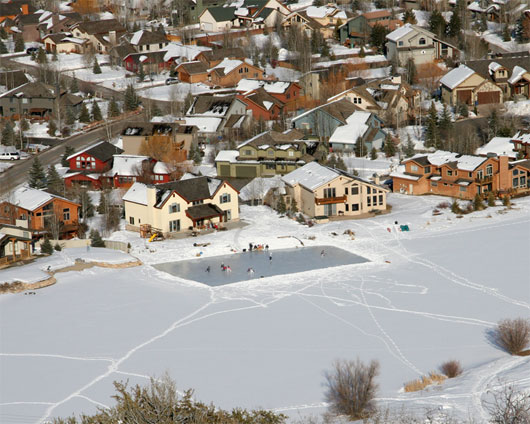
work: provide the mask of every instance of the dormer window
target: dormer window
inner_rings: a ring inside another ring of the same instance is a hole
[[[426,43],[426,39],[422,37],[422,38],[419,39],[419,45],[425,45]]]
[[[399,47],[403,46],[403,41],[398,41],[398,46],[401,46]]]

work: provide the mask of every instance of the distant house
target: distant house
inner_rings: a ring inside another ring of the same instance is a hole
[[[520,131],[512,137],[511,142],[514,146],[514,150],[518,153],[518,156],[523,158],[530,159],[530,132]]]
[[[146,30],[140,30],[133,33],[130,39],[130,44],[135,48],[138,53],[149,52],[155,52],[163,50],[169,43],[169,42],[165,35],[164,35],[159,32],[154,32]]]
[[[315,136],[324,141],[329,139],[338,127],[347,123],[347,118],[351,116],[355,111],[360,110],[357,106],[345,99],[339,99],[314,108],[300,114],[292,119],[292,127]]]
[[[83,54],[87,51],[89,44],[88,40],[79,38],[72,37],[72,33],[52,33],[54,34],[49,34],[43,37],[42,42],[44,43],[45,49],[48,53],[72,53]]]
[[[70,29],[74,24],[83,20],[82,16],[76,12],[67,12],[55,13],[45,12],[40,15],[39,19],[38,30],[42,38],[46,35],[57,33],[70,32]]]
[[[339,39],[341,44],[348,44],[352,46],[365,44],[369,39],[372,29],[376,24],[385,27],[389,32],[393,31],[403,25],[403,21],[396,19],[392,19],[392,14],[390,10],[379,10],[377,11],[365,13],[352,18],[339,27]]]
[[[155,231],[159,231],[166,236],[191,230],[199,230],[214,226],[222,226],[222,223],[239,220],[238,191],[225,181],[207,177],[196,177],[155,186],[136,183],[131,187],[123,197],[127,229],[133,231],[140,231],[144,225]]]
[[[7,19],[13,20],[19,15],[26,15],[33,12],[34,9],[30,2],[18,4],[14,2],[5,2],[0,4],[0,23]]]
[[[304,31],[309,38],[314,31],[319,32],[326,38],[330,38],[333,32],[333,28],[327,27],[311,17],[303,10],[297,10],[288,14],[284,19],[282,23],[282,27],[285,28],[296,27]]]
[[[196,83],[203,82],[208,80],[208,70],[206,66],[203,62],[197,61],[188,62],[182,63],[175,69],[176,74],[177,74],[180,81],[190,83]]]
[[[48,193],[44,191],[25,187],[20,187],[11,194],[8,201],[4,201],[0,203],[0,224],[21,225],[33,231],[35,237],[40,237],[46,234],[50,234],[52,221],[58,230],[60,238],[70,238],[76,236],[78,229],[78,214],[80,205],[65,198]]]
[[[104,173],[101,178],[104,183],[115,188],[127,188],[136,182],[146,178],[148,173],[156,161],[152,160],[148,156],[130,155],[121,154],[113,156],[112,168]]]
[[[0,267],[17,261],[30,258],[32,253],[32,232],[27,228],[4,224],[0,226]]]
[[[200,95],[195,97],[193,102],[186,114],[186,121],[187,125],[198,125],[200,131],[200,124],[201,120],[205,121],[210,120],[217,120],[216,131],[222,131],[225,125],[232,115],[246,115],[247,111],[247,105],[235,95]],[[188,118],[195,118],[199,120],[196,124],[192,121],[188,121]]]
[[[284,133],[273,131],[264,132],[240,144],[237,150],[227,150],[219,152],[215,160],[217,175],[224,178],[233,177],[239,178],[270,177],[277,175],[283,175],[316,159],[307,153],[307,143],[302,140],[303,134],[295,129]]]
[[[275,120],[279,118],[283,113],[284,103],[267,93],[264,88],[259,88],[257,89],[237,96],[237,98],[244,102],[247,106],[247,110],[251,111],[253,116],[256,120],[262,119],[266,121]]]
[[[442,96],[445,102],[451,105],[463,104],[472,105],[479,105],[495,103],[502,103],[503,99],[503,94],[502,89],[493,82],[488,80],[477,73],[472,69],[465,65],[460,65],[459,67],[452,70],[442,77],[440,81]]]
[[[266,76],[264,70],[254,65],[247,60],[225,59],[209,70],[208,71],[208,78],[211,83],[217,86],[224,87],[234,87],[241,79],[246,78],[262,79]]]
[[[216,32],[220,32],[232,28],[236,19],[235,12],[238,8],[232,7],[216,6],[218,7],[211,7],[203,11],[199,17],[200,28],[205,31]]]
[[[236,91],[243,94],[263,88],[266,93],[283,103],[286,110],[291,111],[298,109],[298,104],[301,99],[302,87],[297,82],[281,81],[270,81],[251,79],[241,79],[236,86]]]
[[[385,142],[386,133],[382,130],[383,122],[378,116],[373,113],[362,111],[356,111],[348,117],[345,124],[337,127],[329,139],[330,148],[334,151],[354,151],[356,145],[360,142],[364,144],[365,148],[364,152],[369,152],[373,147],[381,151]]]
[[[437,38],[433,33],[415,25],[409,24],[405,25],[393,31],[386,36],[387,59],[391,62],[395,61],[404,66],[411,57],[417,65],[427,63],[447,58],[457,59],[460,51],[452,45]]]
[[[97,53],[108,54],[112,47],[113,46],[117,45],[117,41],[126,31],[122,24],[115,19],[108,19],[110,20],[88,21],[84,21],[74,24],[71,28],[71,32],[75,38],[87,39],[93,49]]]
[[[392,173],[394,192],[417,195],[428,194],[434,194],[471,200],[476,194],[484,195],[491,191],[502,194],[526,193],[530,191],[528,180],[530,173],[530,160],[509,162],[509,157],[492,155],[484,156],[461,155],[454,153],[442,151],[437,151],[429,155],[419,154],[404,161],[402,166]]]
[[[203,51],[199,53],[196,57],[196,59],[204,63],[208,68],[212,68],[219,64],[225,59],[241,60],[242,62],[246,57],[246,55],[242,48],[238,47],[232,48],[222,48],[211,50]]]
[[[142,69],[145,74],[157,74],[170,67],[170,66],[164,59],[166,51],[156,51],[152,52],[135,53],[129,54],[123,59],[125,69],[131,72],[138,73]]]
[[[105,141],[101,141],[67,157],[69,164],[69,170],[64,176],[65,186],[70,188],[73,184],[85,187],[90,187],[94,189],[100,189],[104,183],[101,177],[103,173],[111,169],[114,155],[123,153],[123,150]]]
[[[0,86],[4,86],[7,90],[11,90],[24,84],[29,81],[25,73],[21,70],[13,70],[9,71],[0,71]]]
[[[124,60],[128,55],[137,53],[136,49],[126,40],[122,40],[119,44],[111,47],[108,54],[109,54],[110,62],[112,66],[122,66]]]
[[[315,162],[311,162],[282,177],[286,189],[285,202],[288,207],[295,201],[298,209],[303,213],[311,217],[322,216],[330,217],[345,216],[355,217],[385,211],[388,188],[379,185],[377,177],[374,183],[352,175],[344,171],[323,166]]]
[[[31,118],[45,118],[55,113],[57,105],[57,95],[54,87],[40,82],[29,82],[6,92],[0,95],[0,116],[5,117],[17,118],[24,116]],[[69,94],[65,91],[61,89],[59,102],[61,106],[77,108],[82,102],[82,98]]]

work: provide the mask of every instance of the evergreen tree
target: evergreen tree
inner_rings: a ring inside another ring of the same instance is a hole
[[[495,196],[492,190],[488,194],[488,205],[489,207],[493,207],[496,206],[495,197]]]
[[[93,229],[90,233],[91,246],[94,247],[105,247],[105,244],[98,230]]]
[[[374,147],[373,146],[370,152],[370,159],[372,160],[376,160],[377,158],[377,149]]]
[[[151,112],[151,116],[153,117],[162,116],[162,112],[156,103],[155,103],[152,108]]]
[[[38,156],[36,156],[33,161],[32,166],[29,172],[29,179],[28,183],[31,188],[42,189],[46,188],[47,186],[46,180],[46,176],[43,168],[39,160]]]
[[[48,167],[46,180],[47,184],[47,191],[53,194],[58,195],[64,195],[64,180],[60,176],[55,167],[52,165]]]
[[[46,237],[41,245],[41,253],[49,255],[52,255],[54,252],[53,247],[49,239]]]
[[[396,151],[394,143],[390,134],[387,134],[385,138],[384,146],[384,150],[386,157],[392,157],[395,155]]]
[[[36,61],[37,63],[42,65],[47,63],[48,62],[46,53],[44,49],[41,48],[43,47],[39,47],[36,58]]]
[[[407,9],[404,13],[404,14],[402,19],[404,23],[416,24],[417,22],[414,11],[410,9]]]
[[[441,12],[436,9],[432,12],[429,22],[430,31],[434,33],[439,37],[441,37],[445,32],[446,26],[447,24],[441,13]]]
[[[415,152],[414,145],[410,136],[410,134],[408,134],[407,137],[407,145],[406,143],[404,154],[405,152],[406,157],[411,157],[413,156]]]
[[[99,203],[97,208],[97,212],[102,215],[106,213],[107,212],[108,204],[108,196],[106,192],[107,191],[102,190],[100,193]]]
[[[285,214],[286,212],[286,205],[283,196],[280,195],[280,197],[277,203],[276,208],[277,212],[280,214]]]
[[[30,125],[27,119],[26,118],[22,118],[19,124],[22,132],[25,132],[29,130],[30,129]]]
[[[386,41],[386,35],[388,34],[388,30],[382,25],[376,23],[372,28],[370,36],[370,42],[372,46],[377,48],[381,52],[383,51],[384,45]]]
[[[296,214],[298,211],[297,203],[294,197],[293,196],[291,203],[290,212],[294,214]]]
[[[83,102],[81,106],[81,110],[78,118],[80,122],[85,123],[89,123],[90,121],[90,114],[87,107],[86,108],[86,104]]]
[[[0,40],[0,54],[4,54],[8,53],[7,47],[6,46],[4,42]]]
[[[438,126],[440,134],[441,137],[446,140],[450,135],[453,126],[450,114],[448,108],[446,104],[444,104],[443,107],[442,114],[439,121]]]
[[[503,35],[503,40],[504,42],[508,42],[511,41],[511,37],[509,27],[507,23],[505,23],[503,28],[502,37]]]
[[[91,117],[92,115],[92,121],[98,122],[103,120],[102,113],[98,104],[95,100],[94,100],[92,104]]]
[[[93,73],[96,74],[101,74],[102,72],[102,71],[98,62],[97,58],[95,56],[93,66]]]
[[[499,121],[496,109],[492,109],[490,114],[488,118],[488,127],[489,137],[491,140],[491,138],[496,136],[499,129]]]
[[[69,163],[67,159],[70,156],[75,152],[74,148],[70,146],[66,146],[64,152],[64,153],[61,159],[61,165],[64,167],[69,167]]]
[[[55,134],[57,130],[57,126],[54,120],[49,120],[48,123],[48,130],[47,132],[50,137],[55,137]]]
[[[110,118],[119,116],[121,112],[120,111],[119,106],[114,98],[114,96],[110,101],[108,106],[107,117]]]
[[[434,102],[431,102],[431,106],[429,110],[429,114],[427,118],[426,135],[425,137],[426,141],[425,143],[426,147],[435,147],[439,144],[438,121],[437,113],[435,107]]]
[[[359,53],[359,57],[364,58],[366,55],[364,48],[364,47],[365,46],[361,45]]]
[[[367,148],[366,148],[365,144],[360,137],[359,137],[356,142],[355,147],[355,155],[358,157],[362,157],[366,156],[367,152]]]
[[[201,151],[199,147],[195,142],[191,147],[189,155],[191,160],[195,163],[193,164],[198,165],[202,162],[202,158]]]
[[[143,64],[140,64],[138,74],[138,80],[141,82],[143,82],[145,78],[145,73],[144,69]]]
[[[2,144],[7,145],[14,145],[15,141],[15,135],[13,127],[10,121],[7,121],[2,131]]]
[[[66,125],[71,126],[75,124],[76,117],[72,107],[68,107],[66,108],[65,121]]]
[[[15,46],[14,47],[15,52],[23,52],[25,49],[25,43],[21,33],[17,33],[14,37]]]
[[[459,14],[458,9],[455,8],[448,25],[448,35],[451,37],[456,37],[459,35],[462,28],[462,25]]]
[[[124,99],[124,110],[127,111],[132,111],[137,109],[139,105],[139,99],[137,95],[133,86],[132,85],[128,85],[125,92]]]
[[[54,250],[57,251],[62,251],[62,249],[61,245],[57,242],[54,247]]]
[[[75,77],[75,73],[73,73],[70,83],[70,87],[69,88],[71,93],[75,93],[79,92],[79,86],[78,88],[77,78]]]
[[[5,31],[5,27],[2,26],[1,28],[0,26],[0,39],[5,40],[7,40],[8,36],[6,30]]]
[[[477,211],[484,209],[484,204],[480,194],[477,193],[474,198],[473,203],[473,208],[476,212]]]
[[[415,83],[417,78],[417,71],[414,59],[410,57],[407,62],[407,80],[408,84],[412,84],[411,85]]]
[[[463,117],[467,118],[469,115],[469,110],[467,104],[463,103],[462,103],[458,105],[458,113]]]
[[[512,206],[511,205],[511,202],[510,197],[511,196],[505,195],[502,199],[503,206],[508,207]]]

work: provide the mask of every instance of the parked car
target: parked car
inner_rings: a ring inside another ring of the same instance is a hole
[[[20,160],[20,156],[19,152],[1,152],[0,155],[0,160]]]
[[[30,47],[26,49],[26,54],[30,55],[35,54],[37,53],[39,49],[36,47]]]
[[[165,82],[166,85],[175,84],[179,82],[178,78],[172,77],[170,77],[166,79]]]

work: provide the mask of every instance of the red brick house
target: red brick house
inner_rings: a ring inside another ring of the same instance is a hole
[[[25,187],[21,187],[13,192],[9,199],[0,203],[0,224],[5,224],[23,226],[33,231],[35,237],[39,238],[45,234],[48,234],[53,237],[54,227],[58,233],[60,238],[71,238],[77,235],[78,227],[78,218],[80,205],[65,198],[40,190]]]
[[[483,195],[491,191],[501,194],[525,193],[530,191],[528,180],[530,176],[530,161],[526,160],[509,163],[508,156],[501,156],[491,155],[487,157],[464,155],[442,151],[437,151],[432,154],[424,155],[420,154],[404,161],[400,168],[391,174],[393,181],[393,192],[418,195],[427,194],[434,194],[470,200],[478,194]]]
[[[268,93],[262,88],[237,96],[237,98],[244,102],[247,106],[247,110],[251,110],[254,118],[257,120],[262,119],[266,121],[279,119],[283,112],[284,104]]]
[[[66,187],[70,187],[74,184],[78,184],[82,186],[87,186],[96,189],[100,189],[104,181],[100,176],[112,168],[114,154],[121,154],[123,150],[105,141],[101,141],[81,151],[70,155],[67,159],[69,163],[69,170],[64,177]]]
[[[301,99],[301,94],[302,88],[297,82],[281,81],[268,81],[252,79],[242,79],[237,83],[236,91],[243,93],[246,93],[262,87],[266,93],[283,103],[284,106],[287,111],[293,111],[298,109],[298,103]]]
[[[107,182],[115,188],[128,188],[135,182],[140,182],[157,184],[171,181],[171,172],[164,164],[146,156],[119,154],[121,155],[114,155],[113,167],[102,176]]]

